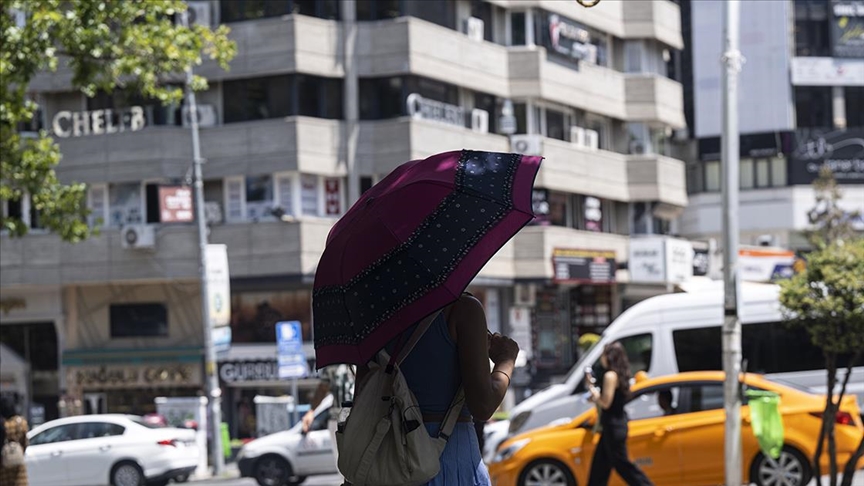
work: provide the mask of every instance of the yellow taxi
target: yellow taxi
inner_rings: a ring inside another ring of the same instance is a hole
[[[628,451],[631,459],[659,486],[674,485],[690,486],[723,484],[724,480],[724,447],[723,372],[691,372],[640,381],[633,386],[630,400],[625,407],[629,417]],[[540,428],[510,438],[500,446],[489,468],[494,486],[574,486],[587,484],[591,461],[600,435],[591,431],[597,419],[596,409],[591,409],[565,424]],[[780,409],[784,425],[784,448],[777,460],[762,455],[750,425],[750,411],[745,399],[742,409],[743,481],[761,486],[805,486],[811,479],[809,460],[815,452],[825,398],[767,380],[758,375],[745,374],[742,380],[745,388],[775,392],[780,395]],[[836,418],[836,437],[838,462],[842,470],[864,436],[860,409],[854,396],[845,396]],[[609,484],[624,485],[620,477],[613,473]],[[827,471],[827,455],[823,455],[823,471]],[[857,467],[864,468],[864,458]]]

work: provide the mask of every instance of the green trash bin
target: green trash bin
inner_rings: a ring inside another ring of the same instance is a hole
[[[775,459],[779,458],[784,442],[784,430],[782,418],[779,408],[780,396],[775,392],[756,390],[747,390],[746,395],[748,399],[752,427],[752,431],[760,446],[761,451],[767,456]]]
[[[223,421],[220,425],[223,453],[224,457],[228,460],[231,456],[231,443],[229,431],[228,424]]]

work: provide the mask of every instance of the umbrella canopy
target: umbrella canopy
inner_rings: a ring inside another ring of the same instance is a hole
[[[316,272],[312,303],[317,368],[337,363],[364,364],[392,339],[416,322],[457,299],[488,260],[532,218],[532,188],[542,157],[463,150],[444,153],[403,164],[366,192],[332,228]]]

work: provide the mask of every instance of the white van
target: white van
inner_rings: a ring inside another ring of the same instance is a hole
[[[552,385],[521,402],[511,410],[510,435],[546,425],[556,420],[572,418],[590,407],[583,381],[585,368],[599,366],[599,357],[605,345],[618,340],[627,350],[633,372],[643,370],[653,377],[688,371],[722,369],[722,352],[721,329],[723,317],[723,298],[722,283],[701,290],[658,296],[643,301],[624,312],[605,330],[600,341],[573,366],[563,383]],[[742,344],[748,372],[761,373],[776,381],[804,387],[815,393],[826,393],[826,376],[822,352],[811,344],[806,330],[788,328],[782,321],[778,285],[746,283],[742,284],[739,313],[742,323]],[[860,404],[864,402],[864,367],[855,367],[846,392],[857,395]],[[838,381],[845,373],[844,362],[838,373]]]

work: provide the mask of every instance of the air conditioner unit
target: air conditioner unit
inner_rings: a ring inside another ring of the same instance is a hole
[[[156,244],[155,233],[155,227],[152,225],[128,225],[121,228],[121,246],[125,249],[134,249],[138,250],[145,249],[154,249]]]
[[[587,129],[584,131],[585,135],[585,142],[583,147],[590,150],[595,151],[599,149],[599,134],[597,130]]]
[[[536,288],[535,284],[516,284],[514,290],[514,305],[517,306],[533,307],[536,302]]]
[[[646,146],[644,142],[638,140],[634,140],[630,142],[629,149],[630,154],[637,155],[644,155],[646,152]]]
[[[211,6],[209,1],[188,1],[188,13],[189,25],[201,25],[207,27],[212,27],[211,18]]]
[[[489,115],[488,111],[483,110],[479,109],[473,109],[471,112],[471,127],[474,132],[481,133],[488,133],[489,129]]]
[[[470,17],[465,20],[465,32],[469,38],[469,39],[482,42],[484,39],[485,22],[482,19],[474,17]]]
[[[570,139],[571,143],[580,147],[585,147],[586,140],[585,137],[585,129],[581,127],[575,126],[570,126]]]
[[[510,137],[511,143],[511,148],[514,152],[529,155],[542,155],[542,137],[539,135],[514,135]]]
[[[206,127],[215,126],[217,121],[215,106],[208,104],[197,105],[199,127]],[[191,118],[189,110],[187,106],[184,106],[182,110],[182,116],[183,126],[187,127],[191,126]]]
[[[209,224],[217,224],[222,223],[223,219],[221,204],[217,202],[206,202],[204,206],[205,212],[205,221]]]

